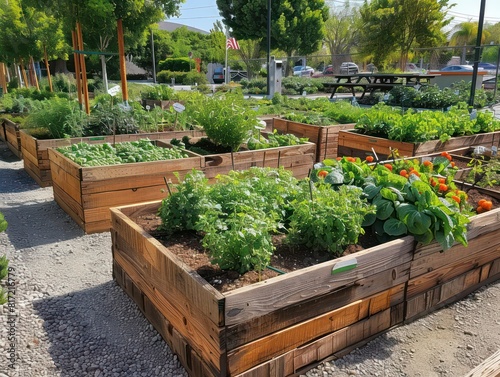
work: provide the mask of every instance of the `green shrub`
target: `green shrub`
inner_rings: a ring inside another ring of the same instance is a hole
[[[158,67],[159,71],[167,70],[170,71],[188,72],[191,71],[192,67],[193,64],[189,58],[168,58],[164,60],[163,60],[158,63]]]
[[[53,83],[53,87],[54,91],[56,91],[68,93],[75,93],[77,90],[76,85],[76,81],[73,76],[74,75],[66,74],[59,73],[55,75],[54,76],[52,81]]]
[[[80,109],[80,105],[76,101],[55,97],[48,100],[36,102],[26,119],[24,125],[28,129],[44,130],[49,138],[58,138],[82,136],[83,128],[87,120],[87,114]]]
[[[141,99],[158,100],[170,100],[174,98],[175,93],[174,89],[166,85],[155,85],[147,88],[145,91],[141,92]]]

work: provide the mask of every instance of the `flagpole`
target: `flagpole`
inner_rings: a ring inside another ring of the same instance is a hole
[[[230,76],[228,73],[228,47],[227,43],[228,39],[228,30],[226,27],[226,31],[225,50],[225,67],[224,80],[225,84],[229,84],[228,77]]]

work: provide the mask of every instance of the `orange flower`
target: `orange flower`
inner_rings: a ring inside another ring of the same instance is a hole
[[[328,171],[324,170],[320,170],[317,175],[318,175],[319,178],[324,178],[328,175]]]
[[[439,191],[446,192],[448,190],[448,186],[445,184],[440,184],[439,187]]]
[[[423,165],[427,167],[432,167],[433,165],[433,163],[431,161],[427,160],[423,162]]]
[[[370,163],[374,161],[374,157],[372,156],[368,156],[364,159],[369,163]]]
[[[404,169],[400,171],[399,174],[404,177],[407,177],[408,176],[408,172]]]
[[[455,195],[454,194],[451,198],[456,202],[457,202],[459,205],[461,201],[459,197]]]
[[[391,164],[386,163],[385,165],[384,163],[384,167],[385,167],[390,170],[392,171],[393,168]]]

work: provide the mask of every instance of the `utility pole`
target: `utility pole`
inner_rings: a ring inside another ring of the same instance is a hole
[[[270,96],[270,61],[271,39],[271,0],[268,0],[267,5],[268,9],[267,22],[267,96]]]
[[[472,109],[474,105],[475,92],[475,88],[477,80],[478,65],[480,60],[481,45],[483,25],[484,21],[485,8],[486,0],[481,0],[480,15],[479,14],[478,27],[477,38],[476,42],[474,58],[473,67],[473,72],[471,85],[471,89],[469,101],[469,107]]]

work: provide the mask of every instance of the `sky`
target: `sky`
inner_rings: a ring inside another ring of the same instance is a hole
[[[172,18],[168,21],[179,23],[197,28],[209,32],[213,27],[214,22],[221,19],[215,0],[186,0],[182,5],[180,10],[182,15],[178,18]],[[448,2],[456,4],[449,13],[449,15],[455,17],[451,25],[471,20],[478,21],[480,11],[481,0],[451,0]],[[485,22],[494,23],[500,22],[500,7],[498,4],[499,0],[486,0],[485,15]],[[346,0],[324,0],[328,5],[336,7],[343,4]],[[363,0],[350,0],[351,5],[362,4]]]

